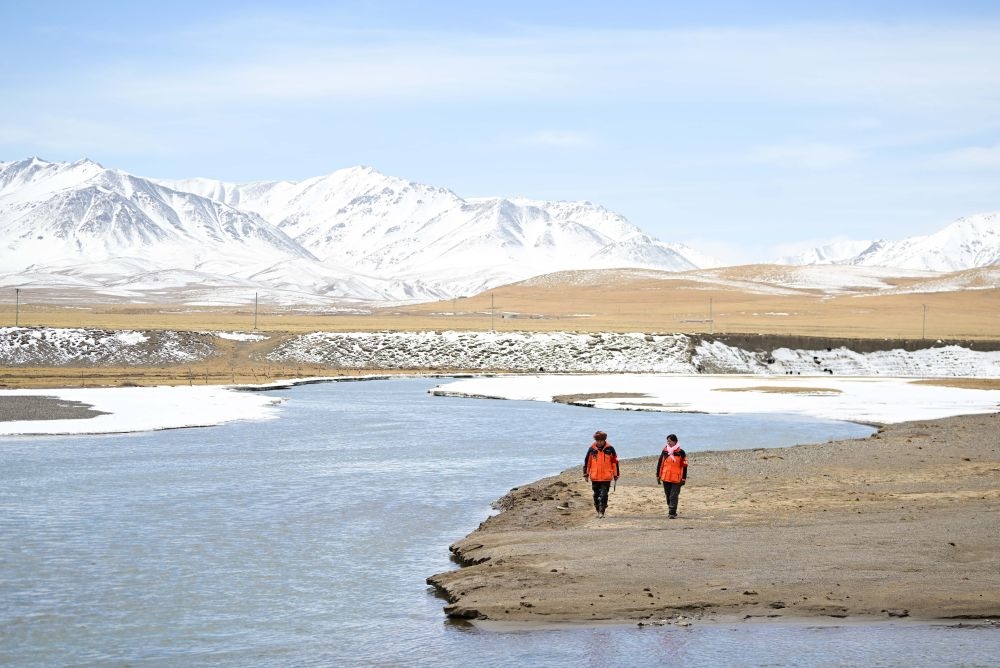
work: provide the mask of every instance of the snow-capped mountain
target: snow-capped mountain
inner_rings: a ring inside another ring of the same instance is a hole
[[[205,179],[153,180],[106,168],[89,160],[57,164],[35,158],[0,164],[0,286],[77,286],[119,295],[215,290],[221,296],[222,286],[287,293],[286,301],[338,298],[389,301],[431,300],[471,294],[495,286],[563,270],[615,268],[655,269],[673,272],[719,266],[693,249],[652,238],[617,213],[590,202],[550,202],[519,198],[464,198],[449,190],[385,175],[367,167],[353,167],[299,182],[278,181],[237,184]],[[960,220],[936,234],[893,242],[848,242],[819,248],[789,263],[888,266],[942,271],[1000,263],[1000,214],[988,214]]]
[[[86,160],[57,164],[33,159],[4,164],[0,173],[0,262],[6,271],[20,271],[33,266],[64,266],[90,262],[99,263],[123,257],[136,257],[144,269],[200,269],[210,264],[215,272],[230,273],[251,265],[266,265],[288,258],[315,259],[300,245],[259,216],[192,193],[181,192]]]
[[[174,188],[196,192],[255,213],[274,224],[327,264],[350,267],[363,273],[438,284],[451,294],[470,294],[495,285],[567,268],[630,266],[676,271],[696,268],[680,244],[668,245],[650,237],[618,214],[588,202],[547,202],[517,198],[462,198],[451,191],[387,176],[367,167],[354,167],[297,183],[283,182],[232,184],[201,179],[166,182]]]
[[[962,218],[931,235],[911,237],[898,241],[878,241],[844,263],[853,265],[894,267],[945,272],[1000,264],[1000,213],[988,213]]]
[[[869,248],[873,242],[869,240],[863,241],[845,240],[831,243],[816,247],[796,255],[781,257],[775,264],[790,265],[805,265],[838,264],[850,261],[855,257]]]
[[[95,162],[53,163],[35,158],[0,165],[0,272],[31,272],[35,280],[45,274],[120,286],[133,279],[144,285],[159,277],[165,290],[176,280],[187,286],[207,275],[230,276],[238,286],[257,285],[316,295],[383,300],[434,299],[473,292],[547,271],[583,266],[647,266],[669,270],[695,267],[682,256],[683,246],[669,246],[647,236],[619,215],[587,202],[545,202],[499,199],[463,199],[451,191],[386,176],[368,167],[356,167],[300,182],[266,182],[238,185],[204,179],[156,181],[105,168]]]
[[[962,218],[931,235],[910,237],[901,240],[855,241],[842,241],[815,248],[795,256],[781,258],[776,264],[797,265],[836,264],[943,272],[957,271],[1000,264],[1000,213],[987,213]]]

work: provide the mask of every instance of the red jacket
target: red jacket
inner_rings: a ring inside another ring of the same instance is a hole
[[[619,477],[620,473],[618,459],[616,452],[609,442],[601,449],[596,442],[590,446],[584,460],[583,471],[584,476],[589,476],[590,480],[596,482],[610,481]]]

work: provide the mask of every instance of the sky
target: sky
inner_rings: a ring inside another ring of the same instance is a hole
[[[91,1],[0,4],[0,36],[8,58],[0,73],[0,163],[35,156],[54,161],[91,160],[141,176],[173,179],[199,176],[229,181],[300,180],[363,164],[392,176],[450,189],[462,197],[519,196],[545,200],[588,200],[614,210],[662,241],[683,243],[727,263],[763,261],[834,241],[902,238],[936,232],[959,217],[1000,210],[1000,2],[590,2],[333,1],[136,3]]]

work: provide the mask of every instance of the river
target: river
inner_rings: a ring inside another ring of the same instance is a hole
[[[451,567],[447,545],[473,530],[491,511],[489,504],[512,487],[578,465],[595,429],[603,429],[624,458],[658,453],[665,433],[676,432],[687,450],[772,446],[866,436],[870,427],[787,416],[724,416],[603,411],[545,403],[432,397],[433,378],[307,385],[269,392],[287,399],[279,419],[126,435],[0,438],[0,664],[7,666],[121,665],[410,666],[605,665],[994,665],[1000,650],[1000,632],[994,629],[920,624],[695,624],[689,628],[624,626],[495,632],[448,621],[425,577]]]

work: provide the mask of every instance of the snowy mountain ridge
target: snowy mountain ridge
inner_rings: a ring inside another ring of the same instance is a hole
[[[269,181],[238,184],[203,178],[172,180],[143,178],[84,159],[67,164],[31,159],[0,163],[0,285],[72,286],[125,297],[209,286],[282,292],[284,301],[331,298],[383,301],[425,301],[477,293],[488,288],[554,272],[579,269],[629,268],[676,272],[713,267],[719,264],[682,244],[662,242],[639,229],[622,216],[590,201],[550,202],[517,197],[463,198],[449,190],[382,174],[368,166],[351,167],[299,182]],[[844,242],[816,249],[784,264],[833,264],[862,267],[900,267],[910,270],[945,271],[1000,263],[1000,214],[984,214],[961,219],[935,234],[896,241]]]
[[[1000,264],[1000,213],[987,213],[961,218],[935,233],[924,236],[912,237],[898,241],[879,241],[844,263],[862,266],[886,266],[913,269],[922,269],[943,272]]]
[[[888,267],[902,269],[948,272],[1000,264],[1000,213],[984,213],[958,219],[939,231],[929,235],[909,237],[901,240],[843,241],[815,248],[798,255],[779,259],[778,264],[804,265],[817,264],[839,264],[870,267]]]
[[[168,182],[173,186],[224,199],[227,203],[258,214],[292,237],[325,263],[346,266],[370,275],[391,275],[406,281],[423,280],[445,286],[452,293],[466,294],[550,271],[588,266],[637,266],[672,271],[696,268],[680,244],[666,244],[644,234],[620,215],[588,202],[546,202],[521,198],[461,198],[452,191],[384,175],[369,167],[352,167],[300,182],[260,182],[241,185],[203,180]]]
[[[4,243],[0,247],[0,262],[6,270],[22,270],[48,264],[63,267],[86,262],[105,262],[125,257],[138,257],[146,269],[197,268],[208,266],[215,272],[236,271],[247,264],[264,264],[291,257],[315,259],[291,238],[255,214],[236,209],[215,200],[180,191],[116,170],[108,170],[91,161],[55,164],[33,159],[5,165],[0,172],[0,231]]]
[[[162,277],[162,290],[199,280],[197,275],[216,274],[237,282],[312,295],[371,300],[428,300],[478,292],[489,287],[564,268],[591,266],[639,266],[671,271],[695,268],[695,264],[684,257],[684,246],[654,240],[619,215],[588,202],[546,202],[497,198],[463,199],[451,191],[383,175],[368,167],[353,167],[296,183],[285,181],[234,184],[206,179],[175,181],[145,179],[86,160],[59,164],[33,158],[0,165],[0,272],[14,274],[31,271],[36,282],[44,275],[70,275],[108,288],[128,285],[134,277],[119,260],[132,257],[143,267],[140,283]]]

